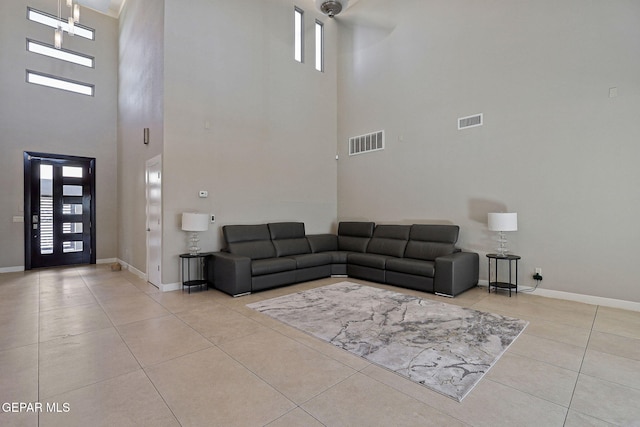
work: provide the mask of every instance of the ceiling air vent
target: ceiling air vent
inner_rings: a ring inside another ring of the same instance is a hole
[[[474,127],[481,126],[483,125],[483,113],[461,118],[458,118],[458,130]]]
[[[361,154],[384,149],[385,132],[384,130],[349,138],[349,155]]]

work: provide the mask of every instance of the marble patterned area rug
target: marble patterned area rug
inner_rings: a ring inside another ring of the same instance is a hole
[[[528,322],[518,319],[485,312],[348,282],[343,282],[250,304],[249,307],[364,358],[369,361],[406,377],[433,390],[460,401],[466,396],[527,326]]]

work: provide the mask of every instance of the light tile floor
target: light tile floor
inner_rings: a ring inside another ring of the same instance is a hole
[[[370,283],[366,284],[525,319],[531,324],[461,404],[245,307],[247,303],[345,280],[334,278],[285,287],[234,299],[215,290],[187,293],[180,291],[163,293],[126,271],[113,272],[106,266],[84,266],[0,275],[0,424],[4,426],[375,426],[640,426],[640,313],[540,297],[522,293],[509,298],[506,293],[488,294],[486,288],[475,288],[453,299]],[[42,412],[10,412],[12,403],[42,403]]]

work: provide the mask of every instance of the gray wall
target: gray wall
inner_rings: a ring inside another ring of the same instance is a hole
[[[119,51],[117,20],[83,9],[82,22],[97,29],[97,41],[86,49],[80,39],[65,38],[65,45],[97,56],[96,71],[48,62],[25,51],[25,36],[50,41],[52,32],[26,20],[26,1],[0,2],[0,121],[2,154],[0,161],[0,268],[23,265],[22,224],[10,222],[13,215],[22,215],[22,151],[28,150],[96,157],[98,176],[98,259],[118,257],[141,271],[146,270],[144,161],[162,152],[164,165],[163,283],[178,282],[177,255],[185,250],[185,235],[180,229],[180,213],[188,209],[217,214],[217,223],[201,236],[203,250],[216,250],[221,246],[220,225],[290,220],[304,221],[310,233],[334,230],[336,213],[339,219],[370,219],[380,222],[451,222],[462,226],[460,246],[482,253],[493,252],[494,236],[486,230],[486,212],[507,210],[519,213],[519,230],[509,236],[513,251],[523,256],[521,278],[528,285],[534,268],[542,267],[546,289],[640,302],[634,268],[640,204],[636,189],[640,173],[635,165],[640,149],[640,58],[636,53],[640,32],[640,4],[634,1],[585,2],[580,0],[513,2],[431,1],[359,2],[334,20],[327,20],[327,70],[323,75],[313,69],[312,19],[318,16],[311,0],[295,2],[307,11],[307,64],[292,61],[291,0],[216,2],[196,0],[186,8],[181,1],[129,0],[121,17]],[[25,67],[97,83],[96,97],[90,99],[24,83]],[[386,150],[350,158],[347,154],[347,137],[381,129],[387,132]],[[485,126],[457,132],[456,118],[484,112]],[[28,4],[52,12],[50,1],[35,0]],[[142,145],[142,128],[151,128],[151,145]],[[198,190],[209,190],[209,198],[197,198]],[[618,97],[609,98],[611,87],[618,87]],[[487,275],[485,261],[481,262],[481,279]],[[335,162],[336,138],[340,161]]]
[[[145,175],[146,161],[162,153],[164,134],[164,1],[150,0],[128,0],[120,16],[118,103],[118,162],[119,244],[118,253],[120,259],[141,272],[146,272],[146,200]],[[143,142],[143,128],[150,128],[150,142],[147,146]]]
[[[335,30],[332,22],[326,22],[326,73],[317,72],[313,66],[313,18],[318,16],[311,0],[298,2],[306,11],[306,42],[307,62],[301,65],[293,60],[293,32],[292,25],[294,4],[291,0],[214,2],[203,0],[193,0],[187,8],[181,0],[165,0],[165,132],[163,166],[164,229],[163,284],[178,281],[178,254],[186,251],[186,234],[180,230],[180,214],[185,211],[215,213],[217,220],[206,233],[200,233],[202,250],[218,250],[221,245],[220,225],[294,220],[304,221],[308,232],[328,232],[335,221],[337,210],[337,174],[335,156],[337,117]],[[207,199],[198,198],[198,190],[208,190]]]
[[[304,221],[309,232],[328,232],[334,226],[337,210],[337,167],[335,159],[337,124],[336,36],[334,24],[326,21],[326,72],[320,73],[313,68],[313,19],[318,16],[311,0],[298,2],[307,12],[307,63],[294,63],[292,21],[294,4],[291,0],[226,2],[192,1],[187,8],[182,1],[168,0],[163,1],[164,9],[151,7],[148,0],[127,1],[121,20],[120,53],[119,149],[120,257],[138,270],[146,271],[144,161],[161,152],[163,157],[163,238],[162,283],[178,283],[178,254],[186,252],[186,234],[180,230],[180,214],[185,211],[198,211],[215,214],[217,221],[201,237],[200,245],[203,250],[218,250],[221,246],[220,226],[227,223],[250,223],[293,220]],[[141,144],[142,127],[150,127],[153,142],[147,147]],[[199,189],[208,191],[208,199],[198,198]]]
[[[509,234],[512,251],[522,256],[521,282],[531,286],[534,267],[543,268],[542,288],[640,302],[636,265],[639,237],[640,200],[638,196],[640,145],[640,54],[640,2],[627,0],[599,1],[568,0],[515,2],[508,0],[485,2],[440,0],[428,1],[359,1],[340,20],[339,103],[339,138],[338,203],[340,219],[367,218],[381,222],[452,222],[462,226],[460,246],[481,253],[481,279],[486,279],[486,253],[495,251],[494,236],[486,230],[486,213],[494,211],[516,211],[519,216],[519,231]],[[348,157],[346,138],[385,128],[387,141],[385,151]],[[456,118],[484,112],[485,126],[458,132]],[[618,87],[618,97],[609,98],[611,87]]]
[[[0,268],[24,267],[24,250],[23,223],[12,223],[12,216],[23,216],[23,151],[31,151],[92,157],[96,157],[97,259],[108,259],[117,257],[116,143],[117,79],[117,20],[83,8],[80,23],[96,29],[96,40],[92,42],[78,37],[65,37],[63,47],[96,56],[96,69],[90,69],[37,55],[26,51],[26,37],[53,44],[53,29],[26,20],[27,5],[52,14],[57,14],[56,2],[41,0],[11,0],[0,3],[0,116],[0,236]],[[25,83],[25,69],[30,69],[95,84],[95,97],[89,97]]]

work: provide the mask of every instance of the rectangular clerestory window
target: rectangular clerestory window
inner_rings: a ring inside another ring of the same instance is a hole
[[[27,19],[34,22],[37,22],[55,29],[60,25],[65,32],[69,33],[69,25],[67,21],[59,20],[56,16],[28,7],[27,10]],[[91,28],[78,24],[74,24],[74,35],[91,40],[95,40],[95,30]]]
[[[303,17],[304,13],[302,9],[295,7],[294,10],[294,58],[297,62],[304,63],[304,24]]]
[[[89,96],[94,96],[94,85],[84,83],[37,72],[30,70],[26,70],[26,81],[30,83],[63,90]]]
[[[316,19],[315,24],[315,46],[316,50],[315,55],[315,67],[317,71],[324,72],[324,24]]]
[[[94,59],[93,57],[69,50],[65,49],[57,49],[51,45],[33,40],[27,38],[27,50],[30,52],[58,59],[76,64],[85,66],[90,68],[94,68]]]

